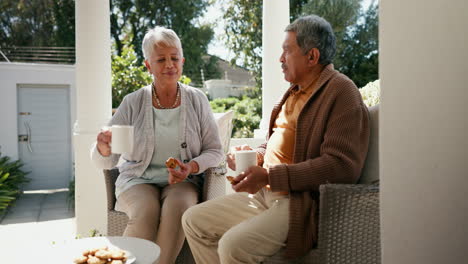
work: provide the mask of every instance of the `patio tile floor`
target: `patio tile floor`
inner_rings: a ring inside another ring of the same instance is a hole
[[[60,189],[58,190],[50,190],[26,192],[19,197],[15,203],[0,220],[0,247],[2,250],[2,256],[1,263],[51,263],[54,261],[49,260],[39,259],[43,252],[54,244],[73,239],[76,237],[74,210],[69,208],[67,199],[68,189]]]

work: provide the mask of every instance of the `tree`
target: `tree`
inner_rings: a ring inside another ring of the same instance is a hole
[[[170,1],[164,0],[110,0],[110,10],[111,36],[114,41],[116,54],[122,57],[125,43],[130,43],[134,48],[139,64],[143,61],[141,46],[142,40],[148,29],[158,25],[172,28],[180,36],[186,60],[184,67],[184,72],[193,78],[195,83],[201,85],[201,68],[205,73],[209,72],[211,76],[219,77],[220,73],[216,66],[216,60],[210,58],[203,60],[203,56],[207,54],[207,48],[214,35],[211,25],[203,25],[197,26],[199,18],[203,13],[211,0],[174,0]],[[1,0],[0,5],[0,46],[24,46],[75,47],[75,0]]]
[[[74,6],[74,0],[2,0],[0,3],[0,46],[75,46],[75,41],[74,39],[75,35],[74,29],[75,25]]]
[[[55,41],[56,45],[64,47],[75,47],[75,0],[54,0],[53,3],[53,8],[55,16],[55,24],[56,28],[55,35]]]
[[[332,24],[337,38],[337,52],[334,62],[335,67],[340,71],[348,75],[359,87],[378,78],[378,41],[377,37],[378,25],[378,6],[375,2],[366,12],[361,9],[361,0],[290,0],[290,13],[291,21],[302,15],[316,14],[325,18]],[[226,35],[225,40],[226,46],[236,54],[232,61],[241,61],[244,67],[255,72],[257,78],[257,86],[261,87],[261,75],[262,15],[262,1],[234,0],[221,0],[225,6],[223,18],[227,21],[225,27]]]
[[[290,21],[293,21],[301,15],[303,7],[310,1],[308,0],[289,0],[290,6]]]
[[[337,41],[337,50],[334,62],[335,68],[349,77],[355,82],[359,88],[370,82],[378,79],[378,5],[373,1],[367,10],[360,9],[362,0],[315,0],[306,4],[303,9],[303,15],[316,14],[325,18],[333,26]]]
[[[112,107],[115,108],[119,106],[124,96],[134,91],[151,83],[152,79],[151,75],[147,71],[144,65],[138,62],[137,56],[132,46],[130,45],[123,45],[122,50],[122,55],[114,54],[112,56],[112,62],[111,66],[112,70]]]
[[[236,64],[237,61],[241,61],[243,67],[254,72],[256,77],[257,86],[261,88],[262,50],[262,1],[236,0],[221,0],[224,13],[223,18],[226,22],[224,40],[227,47],[234,52],[234,56],[231,61],[231,64]]]
[[[203,60],[203,55],[207,54],[207,48],[214,35],[212,28],[208,25],[196,26],[197,20],[203,13],[209,3],[208,0],[193,0],[189,1],[181,0],[171,0],[173,1],[161,0],[157,1],[151,0],[111,0],[111,34],[116,46],[116,51],[118,55],[122,55],[124,42],[129,42],[135,49],[138,61],[142,63],[143,57],[141,47],[142,40],[148,29],[158,26],[164,26],[172,29],[177,33],[181,40],[186,60],[184,67],[184,72],[195,80],[201,80],[200,73],[202,68],[207,72],[213,60]]]
[[[342,40],[341,49],[337,55],[335,61],[336,67],[354,81],[358,87],[362,87],[368,83],[378,79],[378,6],[374,1],[366,11],[362,11],[361,17],[362,21],[352,26]]]
[[[341,39],[347,28],[355,23],[358,17],[361,4],[362,0],[313,0],[304,5],[302,11],[302,15],[315,14],[320,16],[327,20],[332,26],[338,40]]]

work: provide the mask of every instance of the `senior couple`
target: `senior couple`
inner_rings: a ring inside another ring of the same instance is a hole
[[[142,238],[156,242],[161,247],[160,264],[174,263],[186,237],[197,264],[222,263],[259,263],[285,246],[285,257],[292,258],[302,256],[315,246],[317,237],[319,185],[326,183],[353,183],[358,180],[367,152],[369,132],[368,113],[357,88],[351,80],[334,69],[332,62],[335,51],[335,37],[330,24],[322,18],[313,15],[299,18],[286,27],[280,60],[285,80],[292,84],[272,111],[267,139],[264,144],[256,148],[258,163],[236,177],[233,187],[235,193],[197,204],[205,169],[216,166],[224,159],[216,124],[206,96],[199,90],[178,82],[185,61],[180,40],[173,30],[157,27],[147,32],[142,45],[146,67],[154,78],[153,83],[126,96],[110,121],[110,125],[133,125],[135,129],[133,152],[123,155],[124,162],[119,166],[120,174],[116,182],[117,209],[126,213],[130,219],[123,235]],[[99,167],[108,169],[116,166],[120,155],[112,154],[110,144],[112,136],[111,131],[103,131],[97,135],[97,142],[92,151],[92,158]],[[229,167],[235,169],[234,152],[250,146],[232,147],[227,159]],[[166,168],[165,161],[168,157],[176,157],[179,168]]]

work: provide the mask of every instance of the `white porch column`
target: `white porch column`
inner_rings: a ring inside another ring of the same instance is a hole
[[[75,164],[75,205],[77,233],[83,236],[88,236],[90,230],[97,229],[100,233],[105,234],[107,229],[106,200],[104,180],[102,172],[95,167],[90,159],[90,148],[95,139],[100,128],[111,116],[111,78],[110,21],[109,0],[79,0],[75,2],[76,26],[76,79],[77,101],[77,119],[75,123],[74,134]]]
[[[273,106],[289,86],[288,82],[284,80],[279,59],[282,52],[282,45],[285,35],[284,30],[289,23],[289,1],[281,0],[263,0],[263,33],[262,38],[263,48],[262,71],[262,118],[259,130],[255,130],[255,137],[265,138],[268,128],[270,116]]]
[[[468,8],[466,0],[455,0],[448,2],[436,0],[380,0],[379,47],[380,76],[382,93],[380,115],[380,203],[382,260],[382,264],[410,264],[467,263],[468,255],[468,204],[466,195],[468,191],[468,136],[467,102],[468,98],[467,84],[468,54],[466,47],[468,40]]]

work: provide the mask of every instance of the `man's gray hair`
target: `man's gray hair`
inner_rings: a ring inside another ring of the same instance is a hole
[[[183,51],[181,41],[177,35],[172,29],[168,29],[164,27],[157,26],[155,28],[148,30],[144,37],[142,44],[143,55],[146,60],[150,57],[153,51],[155,46],[161,46],[174,47],[178,49],[182,58],[183,56]]]
[[[296,32],[296,41],[304,55],[313,48],[317,48],[320,53],[319,63],[322,65],[327,65],[331,63],[336,52],[336,40],[331,24],[321,17],[314,15],[310,15],[308,16],[300,17],[286,27],[285,32]]]

